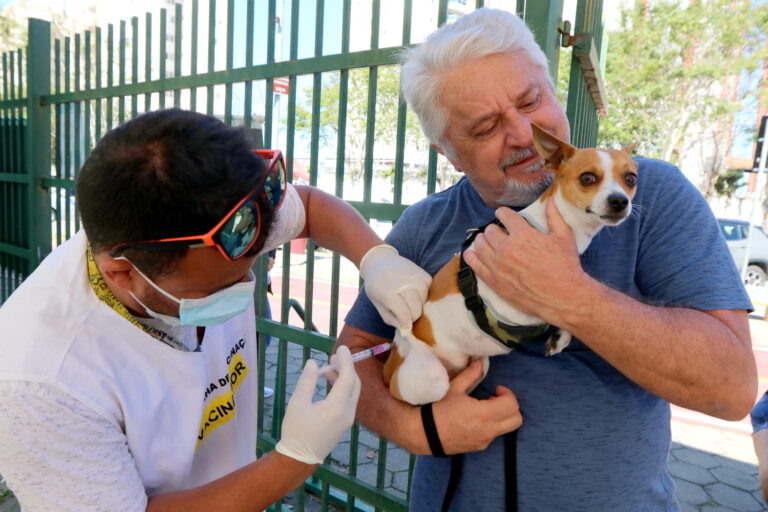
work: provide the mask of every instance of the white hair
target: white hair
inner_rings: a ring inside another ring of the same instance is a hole
[[[445,145],[444,136],[447,119],[445,108],[440,104],[440,93],[443,80],[447,74],[467,62],[490,55],[520,50],[524,52],[549,80],[549,85],[554,89],[549,73],[547,58],[535,40],[532,33],[525,23],[516,15],[506,11],[487,8],[480,8],[450,24],[446,24],[430,34],[423,44],[400,53],[401,71],[401,89],[406,100],[418,117],[423,131],[429,141],[450,154],[453,150]]]

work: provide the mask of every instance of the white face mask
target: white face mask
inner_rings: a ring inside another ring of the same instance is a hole
[[[223,323],[246,310],[253,299],[255,287],[255,275],[249,270],[249,282],[240,282],[199,299],[178,299],[158,286],[126,258],[122,256],[114,259],[128,261],[141,276],[156,290],[171,300],[179,304],[179,316],[166,315],[153,311],[141,302],[133,293],[129,292],[130,296],[141,305],[149,316],[156,318],[172,326],[188,325],[193,326],[213,326]]]
[[[305,211],[303,203],[297,190],[292,185],[288,184],[285,197],[280,207],[277,211],[269,233],[263,247],[259,252],[260,255],[264,254],[295,238],[303,230],[305,223]]]

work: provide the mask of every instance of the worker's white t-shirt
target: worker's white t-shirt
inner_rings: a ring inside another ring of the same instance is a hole
[[[199,351],[182,351],[158,341],[99,299],[91,287],[86,269],[86,237],[82,231],[54,250],[0,309],[0,472],[26,511],[89,510],[122,511],[144,510],[148,496],[195,487],[219,478],[255,459],[257,418],[256,339],[253,303],[245,312],[218,326],[208,327]],[[274,229],[283,239],[267,242],[274,247],[296,235],[304,225],[304,211],[297,193],[290,187],[287,200],[299,205],[281,209]],[[280,223],[281,215],[292,220]]]

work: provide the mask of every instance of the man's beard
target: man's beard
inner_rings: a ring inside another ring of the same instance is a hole
[[[496,202],[499,204],[512,207],[524,207],[530,204],[537,199],[552,182],[552,177],[551,173],[545,173],[537,182],[522,184],[512,178],[507,178],[505,182],[505,187],[496,198]],[[535,154],[535,149],[532,147],[516,150],[506,156],[499,164],[499,169],[503,174],[506,167],[517,163],[530,157]],[[522,171],[523,174],[531,174],[539,171],[544,164],[543,160],[537,160]]]

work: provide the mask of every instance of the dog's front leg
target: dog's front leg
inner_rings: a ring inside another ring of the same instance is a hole
[[[562,329],[558,329],[547,341],[545,345],[546,349],[545,356],[551,356],[560,353],[570,342],[572,335],[568,332]]]
[[[413,405],[420,405],[440,400],[447,393],[449,386],[449,377],[446,368],[427,345],[412,334],[403,336],[398,333],[395,337],[399,354],[402,359],[399,363],[399,367],[393,372],[390,387],[392,394],[397,398]]]

